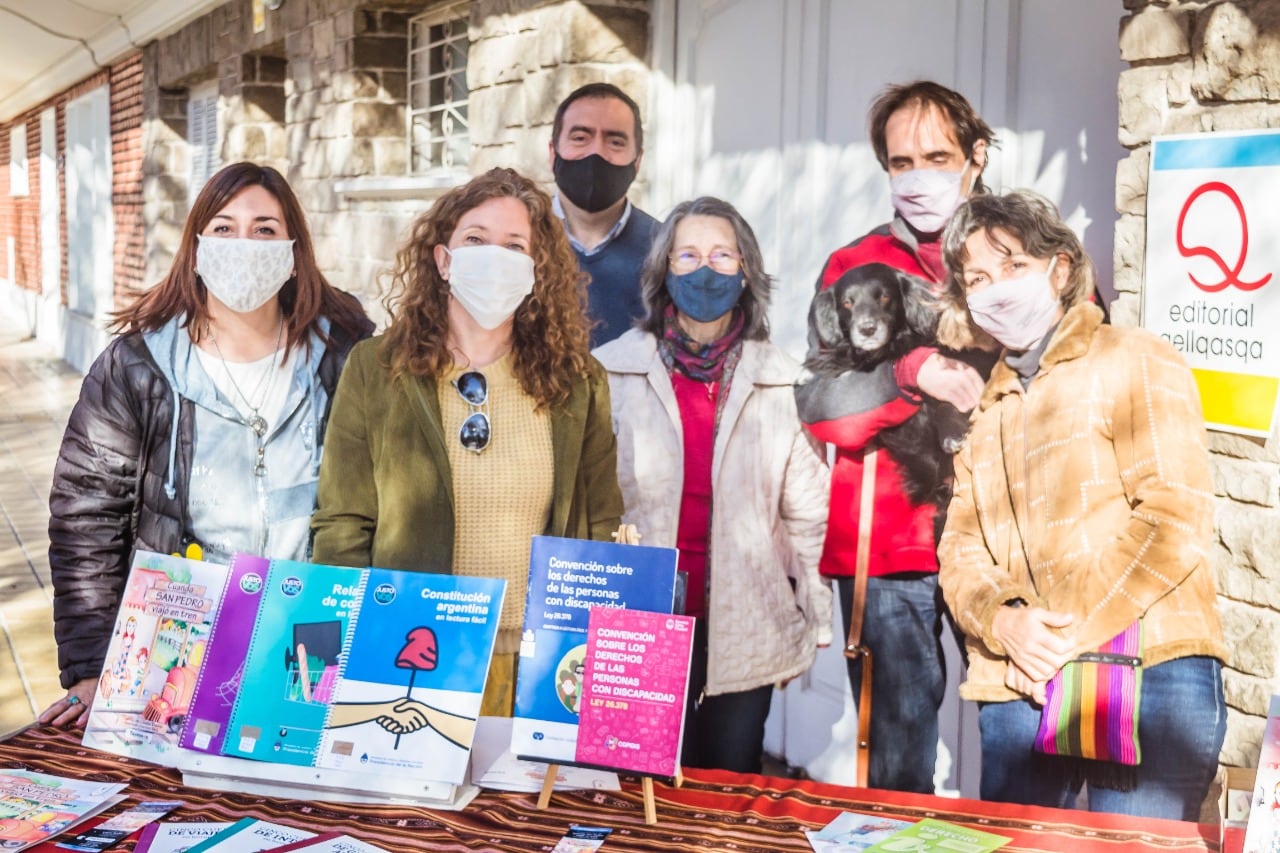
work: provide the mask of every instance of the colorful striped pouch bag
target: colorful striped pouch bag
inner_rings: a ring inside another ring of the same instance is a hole
[[[1093,652],[1086,653],[1067,663],[1047,684],[1047,698],[1034,744],[1036,750],[1046,754],[1098,760],[1136,767],[1142,760],[1138,734],[1143,644],[1141,619]]]

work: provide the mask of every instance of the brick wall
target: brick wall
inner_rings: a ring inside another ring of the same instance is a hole
[[[41,113],[50,106],[56,109],[57,154],[60,165],[65,151],[65,106],[69,101],[107,83],[110,87],[113,213],[117,232],[114,247],[114,286],[117,299],[140,284],[145,263],[141,189],[142,140],[141,133],[143,80],[141,54],[132,55],[0,126],[2,164],[0,174],[0,235],[14,237],[14,284],[21,289],[39,293],[43,278],[40,239],[40,202],[42,182],[49,180],[57,181],[61,256],[59,274],[65,303],[66,247],[65,177],[63,169],[46,176],[41,167]],[[15,198],[8,195],[9,146],[10,130],[26,122],[29,195]],[[0,240],[0,278],[9,276],[8,239]]]
[[[1195,0],[1124,0],[1129,15],[1121,20],[1120,44],[1122,57],[1132,65],[1119,79],[1120,140],[1131,152],[1118,166],[1115,283],[1119,295],[1112,313],[1117,323],[1137,323],[1145,250],[1147,184],[1152,136],[1164,134],[1280,127],[1280,15],[1274,3],[1245,0],[1206,3]],[[1227,738],[1221,758],[1225,764],[1249,766],[1256,763],[1270,694],[1280,689],[1280,468],[1280,448],[1274,435],[1267,441],[1210,431],[1216,502],[1215,570],[1230,660],[1223,676],[1229,709]]]
[[[114,250],[115,306],[122,306],[130,294],[144,284],[145,262],[142,180],[143,149],[142,118],[143,63],[141,54],[135,54],[110,69],[110,84],[113,212],[115,232]]]
[[[39,110],[20,115],[0,128],[0,236],[0,279],[9,279],[12,271],[12,284],[24,290],[39,291],[41,281],[39,246],[39,216],[40,178],[39,169],[40,133]],[[24,196],[10,196],[10,182],[11,132],[25,122],[26,128],[28,194]]]

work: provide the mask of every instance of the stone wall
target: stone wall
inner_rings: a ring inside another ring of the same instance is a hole
[[[1163,134],[1280,127],[1280,4],[1266,0],[1229,0],[1218,2],[1124,0],[1127,15],[1120,23],[1121,56],[1131,64],[1119,79],[1120,140],[1131,152],[1118,166],[1115,285],[1119,295],[1112,314],[1116,323],[1137,324],[1144,257],[1146,190],[1152,136]],[[1242,766],[1256,765],[1269,695],[1280,689],[1280,617],[1280,450],[1275,436],[1265,441],[1211,431],[1210,436],[1217,501],[1215,561],[1225,633],[1231,656],[1224,678],[1229,711],[1227,740],[1221,757],[1224,764]]]
[[[474,0],[472,16],[472,44],[468,62],[473,174],[498,165],[517,168],[550,188],[552,181],[548,144],[556,106],[569,92],[589,82],[603,81],[616,84],[642,105],[647,104],[649,0],[616,0],[612,2],[539,2],[535,0]]]
[[[408,175],[407,108],[408,20],[439,2],[363,2],[356,0],[289,2],[267,15],[265,32],[252,33],[250,0],[233,0],[146,48],[147,90],[144,96],[147,132],[146,191],[148,281],[158,280],[171,261],[188,205],[185,96],[191,85],[217,77],[223,123],[222,163],[246,159],[273,164],[285,173],[307,212],[320,266],[335,284],[360,295],[375,314],[383,277],[414,218],[431,204],[432,190],[388,194],[336,192],[339,183]],[[468,81],[472,175],[497,165],[514,167],[551,186],[548,145],[555,106],[565,94],[587,81],[614,81],[645,104],[649,21],[648,0],[472,0],[470,7]]]

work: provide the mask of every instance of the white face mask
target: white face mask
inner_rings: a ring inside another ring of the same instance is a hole
[[[461,246],[447,252],[451,257],[448,281],[453,295],[481,328],[489,330],[496,329],[512,316],[523,301],[532,291],[535,280],[534,260],[528,255],[496,245],[483,245]]]
[[[957,172],[931,169],[915,169],[890,177],[890,188],[893,208],[918,232],[924,234],[933,234],[942,230],[972,187],[972,179],[968,189],[962,191],[961,185],[965,170]]]
[[[1046,271],[998,282],[966,297],[970,314],[977,325],[1010,350],[1021,352],[1036,346],[1058,321],[1062,305],[1051,284],[1051,277],[1057,258],[1055,254]]]
[[[236,313],[249,313],[264,305],[281,290],[293,273],[294,265],[293,240],[274,240],[210,237],[199,235],[196,257],[196,271],[210,293]]]

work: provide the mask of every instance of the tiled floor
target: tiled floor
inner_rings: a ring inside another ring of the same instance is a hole
[[[26,331],[9,318],[0,315],[0,733],[30,722],[38,711],[61,695],[52,630],[51,605],[52,596],[47,553],[48,494],[55,458],[66,420],[80,387],[81,376],[39,343],[26,339]]]

